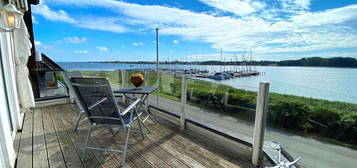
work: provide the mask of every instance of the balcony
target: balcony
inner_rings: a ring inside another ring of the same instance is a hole
[[[118,154],[114,154],[109,152],[93,151],[88,155],[86,160],[82,159],[83,145],[89,124],[85,123],[81,124],[77,132],[73,132],[73,127],[79,110],[73,103],[40,108],[36,108],[26,113],[22,132],[17,133],[14,145],[18,152],[17,165],[18,168],[40,167],[118,167],[121,158]],[[157,111],[151,110],[158,120],[158,124],[148,123],[151,133],[147,133],[147,137],[141,141],[141,136],[132,134],[129,141],[130,145],[127,160],[126,167],[228,167],[251,167],[251,150],[244,146],[236,147],[235,145],[234,150],[217,145],[205,135],[192,131],[180,131],[177,125],[171,122]],[[94,134],[92,142],[97,145],[114,148],[120,148],[121,144],[115,143],[111,134],[103,128],[98,128]],[[120,134],[118,138],[122,138],[125,134]]]

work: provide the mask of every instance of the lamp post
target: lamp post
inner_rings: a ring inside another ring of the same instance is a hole
[[[159,43],[158,30],[160,29],[156,28],[155,31],[156,29],[156,62],[157,78],[157,88],[158,86],[157,95],[157,106],[159,103],[159,97],[160,87],[159,89],[160,85],[159,69]]]
[[[22,13],[12,4],[8,4],[1,8],[0,11],[0,30],[3,32],[11,32],[15,30],[20,28],[20,24]]]

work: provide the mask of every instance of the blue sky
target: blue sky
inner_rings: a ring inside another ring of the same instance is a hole
[[[241,60],[240,55],[245,51],[252,50],[256,60],[277,60],[296,59],[304,57],[333,57],[337,56],[357,58],[357,0],[175,0],[124,0],[42,0],[39,5],[32,6],[33,13],[36,48],[57,61],[73,61],[77,62],[88,61],[155,61],[155,28],[159,27],[160,41],[160,60],[200,61],[205,60],[219,60],[221,47],[223,51],[225,60]]]

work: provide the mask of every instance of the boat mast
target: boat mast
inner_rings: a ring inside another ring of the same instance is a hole
[[[222,62],[222,47],[221,50],[221,54],[220,61]],[[221,64],[220,68],[220,72],[222,72],[222,64]]]

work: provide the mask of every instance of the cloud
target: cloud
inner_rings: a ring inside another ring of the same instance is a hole
[[[126,19],[120,20],[110,17],[107,22],[116,25],[120,24],[118,33],[128,31],[123,25],[132,27],[132,32],[139,32],[146,31],[152,33],[153,28],[159,27],[160,35],[172,35],[179,36],[185,40],[191,40],[205,42],[211,44],[211,48],[218,49],[222,48],[226,51],[237,51],[251,48],[258,52],[265,53],[314,51],[326,49],[345,48],[350,47],[357,48],[357,27],[355,23],[357,20],[357,5],[350,5],[342,7],[315,12],[310,11],[311,0],[275,0],[275,5],[267,4],[260,1],[232,0],[201,0],[203,3],[220,10],[233,14],[232,16],[228,15],[214,15],[158,5],[144,5],[129,3],[123,1],[107,0],[100,1],[92,0],[79,1],[65,0],[54,0],[50,3],[59,6],[64,5],[84,7],[90,8],[93,7],[108,9]],[[93,19],[91,23],[83,22],[83,24],[89,24],[97,29],[98,24]],[[113,31],[117,29],[109,29],[108,31]],[[132,44],[139,47],[138,43]]]
[[[79,19],[77,26],[83,28],[105,31],[117,33],[122,33],[127,31],[127,29],[123,26],[118,23],[120,21],[116,19],[109,17],[97,17],[90,16],[86,17],[83,17]]]
[[[55,11],[51,9],[46,5],[42,4],[40,4],[32,6],[32,11],[35,15],[36,14],[40,15],[49,20],[54,21],[60,21],[70,23],[76,23],[76,21],[72,18],[63,10],[61,10]]]
[[[75,50],[74,53],[79,54],[88,54],[90,52],[86,50]]]
[[[39,15],[49,20],[54,21],[58,21],[72,24],[78,27],[96,30],[106,31],[118,33],[122,33],[127,31],[127,29],[123,26],[118,23],[119,21],[118,19],[109,17],[86,16],[80,16],[75,19],[69,15],[66,11],[62,10],[57,11],[50,9],[42,0],[40,4],[32,6],[32,12],[37,15]]]
[[[36,17],[32,15],[31,18],[32,16],[32,23],[35,24],[39,24],[39,23],[36,18]]]
[[[178,44],[180,42],[178,40],[174,40],[172,41],[174,44]]]
[[[36,46],[41,46],[43,44],[39,41],[36,41],[34,42]]]
[[[310,3],[311,5],[311,0],[278,0],[281,2],[282,6],[284,9],[295,10],[304,10],[309,9]]]
[[[265,7],[266,6],[265,3],[259,1],[241,0],[199,0],[202,2],[208,5],[224,11],[230,12],[235,14],[239,16],[243,16],[259,11]]]
[[[87,41],[87,38],[85,37],[81,37],[83,38],[74,36],[72,37],[67,37],[63,39],[63,42],[70,43],[76,43],[74,44],[79,43],[83,43]]]
[[[35,46],[36,50],[41,51],[47,51],[53,49],[57,48],[56,47],[51,45],[44,44],[43,42],[39,41],[35,41],[34,44],[35,42]]]
[[[140,46],[144,44],[141,42],[133,42],[132,45],[135,46]]]
[[[108,48],[104,46],[99,46],[95,48],[99,49],[100,51],[107,52],[108,50]]]

